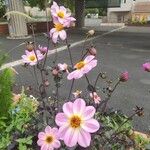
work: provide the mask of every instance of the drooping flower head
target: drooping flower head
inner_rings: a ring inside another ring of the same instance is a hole
[[[90,97],[94,100],[95,104],[99,104],[101,100],[100,96],[95,92],[91,93],[90,92]]]
[[[144,71],[150,72],[150,62],[146,62],[148,63],[144,63],[143,66]]]
[[[81,96],[82,92],[83,91],[77,90],[74,92],[73,93],[74,97],[77,98]]]
[[[22,55],[23,61],[23,62],[28,64],[32,66],[37,64],[37,61],[39,61],[43,59],[44,57],[39,50],[36,51],[36,55],[34,51],[29,52],[29,51],[26,50],[25,53],[27,55]]]
[[[73,102],[68,102],[63,105],[63,113],[58,113],[56,116],[55,120],[56,124],[60,127],[59,130],[59,135],[60,137],[68,147],[72,147],[78,144],[83,147],[87,147],[90,145],[91,139],[91,134],[89,133],[93,133],[99,130],[100,126],[97,120],[93,119],[93,117],[95,113],[96,109],[92,106],[86,106],[85,101],[82,99],[78,98]]]
[[[91,49],[90,47],[88,51],[90,55],[92,55],[96,56],[97,52],[96,48],[92,46]]]
[[[75,70],[73,72],[69,73],[67,77],[69,79],[67,80],[77,79],[81,78],[84,74],[86,74],[90,71],[95,67],[96,67],[97,63],[97,60],[93,58],[95,58],[96,57],[92,55],[88,55],[90,56],[87,56],[84,60],[79,62],[74,66]]]
[[[125,72],[121,73],[120,77],[120,81],[123,82],[125,82],[129,80],[129,74],[126,70]]]
[[[69,72],[68,69],[68,65],[65,63],[61,64],[60,62],[58,65],[59,70],[62,71],[66,71],[68,73]]]
[[[87,34],[91,36],[95,34],[95,31],[93,30],[89,30]]]
[[[49,48],[45,47],[39,45],[38,47],[41,53],[44,54],[49,50],[47,49]]]
[[[41,150],[53,150],[54,148],[58,149],[60,146],[61,145],[59,140],[58,129],[56,128],[52,128],[49,126],[48,125],[45,129],[45,132],[40,132],[38,135],[38,139],[37,143],[41,148]]]
[[[50,37],[51,37],[53,42],[56,43],[58,42],[58,39],[65,40],[67,37],[66,31],[64,29],[64,25],[58,22],[55,22],[54,25],[54,29],[53,27],[50,31]]]
[[[76,18],[71,17],[71,12],[67,10],[64,6],[58,6],[56,2],[53,2],[53,5],[51,7],[51,14],[55,23],[56,20],[58,20],[59,23],[64,25],[66,27],[70,27],[69,24],[77,19],[74,19]]]

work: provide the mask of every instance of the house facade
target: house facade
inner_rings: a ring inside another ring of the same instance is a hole
[[[107,18],[108,22],[116,23],[120,23],[124,22],[125,23],[134,18],[135,19],[142,19],[149,20],[150,18],[150,0],[121,0],[121,2],[120,7],[108,8],[107,13]]]

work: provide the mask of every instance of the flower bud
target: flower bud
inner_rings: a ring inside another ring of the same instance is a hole
[[[32,42],[27,42],[26,47],[27,50],[31,52],[32,51],[34,50],[34,43]]]
[[[97,54],[97,50],[93,47],[92,46],[89,50],[89,52],[90,54],[95,56]]]
[[[143,64],[143,67],[144,71],[150,72],[150,62],[146,62],[148,63]]]
[[[90,30],[89,29],[88,34],[92,36],[93,34],[94,36],[95,32],[94,30]]]
[[[53,69],[52,72],[53,77],[54,76],[58,76],[59,71],[57,69]]]
[[[13,101],[13,104],[17,104],[20,100],[21,99],[21,95],[19,94],[18,94],[13,93],[13,99],[12,97]]]
[[[50,84],[47,78],[44,82],[44,83],[47,88]]]
[[[120,80],[121,82],[125,82],[128,81],[129,77],[129,75],[127,71],[123,72],[120,76]]]

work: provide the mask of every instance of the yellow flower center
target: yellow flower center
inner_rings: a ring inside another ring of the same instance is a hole
[[[53,142],[54,138],[51,136],[47,136],[45,141],[46,141],[47,144],[51,144]]]
[[[58,32],[59,31],[60,31],[64,29],[63,25],[59,23],[55,24],[54,26]]]
[[[85,62],[83,61],[81,61],[75,65],[75,69],[76,67],[79,71],[81,69],[85,66]]]
[[[60,11],[59,11],[57,15],[61,18],[64,18],[65,14],[64,16],[64,12]]]
[[[29,60],[31,61],[35,61],[36,60],[36,56],[35,55],[31,55],[30,57],[29,55]]]
[[[81,118],[78,116],[75,115],[71,117],[70,121],[70,125],[72,128],[76,128],[80,127],[81,123]]]

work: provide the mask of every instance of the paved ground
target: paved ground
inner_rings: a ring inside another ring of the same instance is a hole
[[[131,113],[133,106],[138,105],[144,107],[145,111],[145,115],[142,119],[137,117],[134,121],[134,125],[136,129],[147,132],[150,125],[150,95],[149,91],[150,85],[150,74],[143,71],[141,67],[142,63],[146,61],[150,60],[150,34],[143,33],[114,33],[104,37],[100,37],[94,40],[93,42],[98,50],[98,54],[97,59],[100,61],[94,72],[89,74],[92,83],[95,79],[95,74],[97,74],[100,69],[107,72],[112,79],[115,79],[118,74],[124,70],[128,70],[130,75],[130,79],[128,83],[124,83],[119,87],[117,92],[113,95],[110,105],[117,109],[120,109],[127,114]],[[17,66],[16,69],[19,73],[17,77],[17,81],[18,86],[23,86],[33,85],[34,79],[31,73],[26,69],[21,66]],[[18,44],[24,42],[21,40],[6,40],[5,37],[1,37],[0,40],[1,43],[0,48],[6,51],[8,51],[12,48]],[[24,45],[11,53],[10,52],[11,56],[9,62],[13,60],[20,59],[21,55],[22,55],[24,50]],[[72,48],[73,60],[76,63],[79,59],[79,55],[83,46],[79,45]],[[58,62],[62,63],[64,62],[69,63],[69,57],[67,51],[63,51],[58,54]],[[60,90],[60,94],[64,97],[68,95],[68,91],[66,87],[70,87],[70,82],[66,80]],[[70,37],[73,39],[69,41],[72,43],[80,40],[85,36],[80,31],[78,34],[74,34]],[[76,87],[80,89],[85,89],[86,84],[85,79],[79,79],[75,84]],[[46,43],[46,38],[45,40],[42,36],[38,36],[38,42],[42,43]],[[48,60],[47,65],[51,65],[54,55],[51,55]],[[51,93],[54,89],[53,83],[51,83],[49,93]],[[103,83],[99,81],[99,86],[103,88]],[[102,34],[101,32],[97,34]]]

